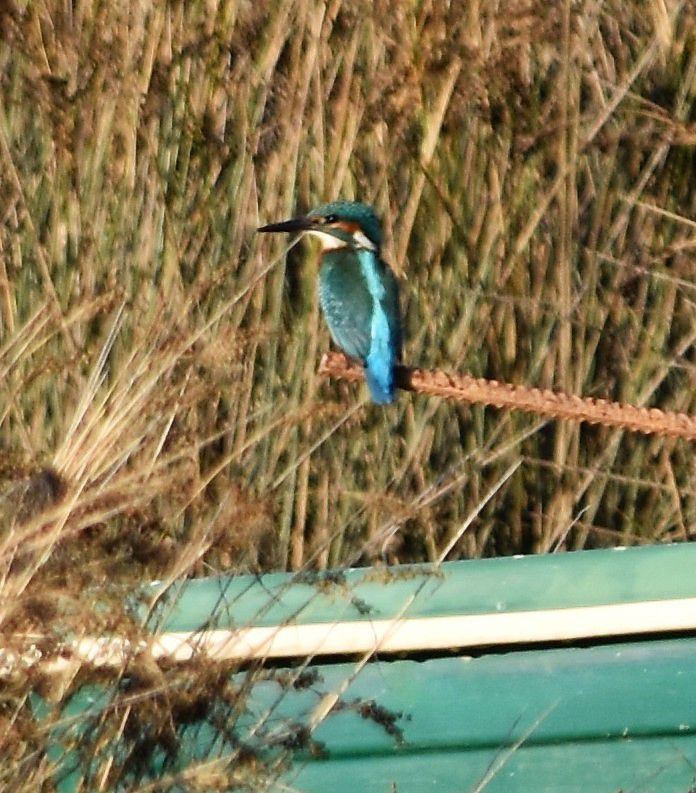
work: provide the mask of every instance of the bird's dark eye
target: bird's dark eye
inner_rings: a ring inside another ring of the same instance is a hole
[[[327,224],[332,224],[338,222],[338,217],[334,214],[333,214],[326,216],[324,219],[324,223]]]

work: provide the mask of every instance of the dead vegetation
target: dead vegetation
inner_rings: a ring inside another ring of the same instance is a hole
[[[0,16],[0,184],[3,197],[0,236],[0,617],[3,632],[43,630],[56,636],[124,624],[120,596],[106,587],[211,573],[338,566],[375,560],[420,561],[488,555],[688,540],[696,529],[696,470],[691,442],[538,419],[406,395],[389,411],[362,402],[358,386],[324,382],[316,369],[329,338],[318,316],[313,262],[304,247],[285,252],[253,234],[256,226],[339,196],[372,202],[384,220],[387,256],[402,276],[408,364],[692,414],[696,413],[695,300],[696,195],[694,191],[696,16],[689,2],[421,3],[292,0],[276,3],[75,4],[48,2],[4,4]],[[19,681],[3,702],[0,754],[26,764],[39,751],[47,732],[33,733]],[[110,604],[98,618],[91,607],[96,598]]]

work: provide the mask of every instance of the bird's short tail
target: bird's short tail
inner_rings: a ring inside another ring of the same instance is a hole
[[[365,377],[372,398],[375,403],[380,405],[392,403],[395,399],[395,383],[394,372],[395,360],[390,356],[380,356],[369,354],[365,364]]]

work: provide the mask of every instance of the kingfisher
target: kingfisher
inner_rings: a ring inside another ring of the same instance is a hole
[[[337,201],[320,205],[305,215],[259,227],[258,232],[305,232],[319,239],[322,247],[319,270],[319,295],[321,309],[333,340],[346,354],[362,363],[369,391],[374,402],[381,405],[393,402],[395,398],[395,366],[401,357],[402,331],[397,281],[392,270],[381,258],[382,232],[380,221],[372,208],[362,202]]]

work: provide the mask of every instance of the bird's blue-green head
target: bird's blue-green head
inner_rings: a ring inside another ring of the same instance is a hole
[[[260,227],[259,232],[281,232],[304,231],[319,238],[324,249],[343,248],[365,249],[379,252],[383,240],[381,225],[373,209],[369,206],[359,202],[338,201],[319,205],[306,215]]]

